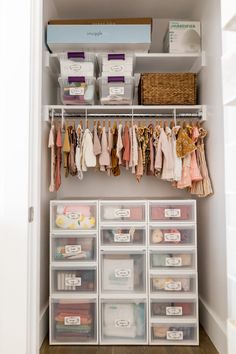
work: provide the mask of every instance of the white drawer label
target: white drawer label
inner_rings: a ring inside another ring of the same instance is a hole
[[[72,326],[74,325],[79,326],[81,324],[81,320],[79,316],[67,316],[69,317],[64,317],[64,325],[68,326]]]
[[[130,328],[130,322],[129,320],[117,319],[119,320],[115,320],[115,327],[120,328]]]
[[[182,316],[183,314],[182,307],[166,307],[166,316]]]
[[[69,95],[78,96],[84,95],[84,87],[71,87],[69,90]]]
[[[165,260],[165,264],[166,266],[177,267],[182,266],[182,258],[180,257],[167,257]]]
[[[114,212],[115,217],[119,218],[120,217],[129,218],[130,216],[130,209],[116,209]]]
[[[65,248],[65,253],[68,254],[76,254],[81,253],[82,249],[81,250],[81,245],[66,245]]]
[[[68,218],[73,219],[77,219],[81,217],[81,214],[80,213],[72,212],[67,212],[66,215]]]
[[[118,278],[127,278],[131,277],[131,269],[119,268],[120,269],[115,269],[115,277]]]
[[[109,90],[109,95],[124,95],[124,87],[110,87]]]
[[[68,286],[81,286],[81,277],[68,277],[68,275],[65,279],[65,285]]]
[[[126,234],[115,234],[114,237],[114,242],[130,242],[130,234],[128,233]]]
[[[181,234],[176,232],[177,233],[164,233],[164,241],[167,242],[180,242],[181,240]]]
[[[168,291],[180,291],[182,287],[181,285],[181,281],[172,282],[168,281],[170,282],[166,282],[165,285],[165,290]]]
[[[165,217],[168,218],[172,217],[177,218],[181,217],[181,210],[179,209],[165,209]]]
[[[167,340],[181,340],[182,342],[183,338],[183,331],[167,331]]]
[[[120,72],[124,71],[124,66],[122,65],[112,65],[110,68],[110,72]]]

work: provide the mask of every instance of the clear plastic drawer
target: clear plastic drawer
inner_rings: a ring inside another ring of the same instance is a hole
[[[73,76],[81,76],[85,75],[87,76],[94,77],[95,75],[95,54],[91,53],[83,52],[66,52],[64,53],[58,53],[58,57],[60,61],[60,69],[61,77],[63,78],[67,78]]]
[[[167,345],[175,345],[173,344],[180,345],[185,345],[196,344],[197,340],[197,325],[195,324],[181,324],[183,323],[178,324],[172,323],[171,322],[167,324],[166,323],[156,324],[152,324],[151,329],[151,342],[153,343]]]
[[[100,269],[101,273],[101,291],[105,293],[142,293],[146,291],[146,257],[145,252],[131,252],[127,253],[121,252],[113,252],[103,251],[101,255],[101,265]]]
[[[186,299],[188,300],[178,300],[177,298],[173,300],[156,300],[152,299],[150,303],[150,313],[152,318],[158,318],[162,317],[171,318],[169,317],[177,318],[181,318],[185,317],[187,318],[192,317],[196,317],[197,315],[196,306],[196,302],[192,300]]]
[[[100,241],[102,246],[115,246],[113,247],[120,246],[139,246],[145,245],[146,241],[146,228],[141,226],[142,227],[136,226],[126,226],[123,225],[115,227],[110,227],[102,226],[100,230]]]
[[[103,105],[130,105],[133,103],[134,93],[134,83],[135,81],[133,77],[123,76],[108,76],[106,77],[102,77],[98,78],[99,89],[100,103]]]
[[[194,269],[195,267],[195,254],[192,250],[192,252],[188,251],[151,251],[150,254],[150,267],[153,269],[166,269],[170,268],[183,269]]]
[[[96,300],[73,300],[63,299],[65,300],[51,299],[50,326],[51,327],[50,334],[50,344],[97,344],[97,304]]]
[[[149,201],[149,215],[150,221],[157,222],[164,222],[162,221],[171,222],[195,222],[195,201],[184,200],[180,201]]]
[[[88,235],[84,234],[78,235],[69,235],[65,237],[64,235],[52,235],[52,239],[51,241],[52,245],[52,249],[51,260],[54,262],[63,262],[61,261],[70,262],[81,262],[96,261],[97,257],[96,253],[97,251],[97,235],[95,234]]]
[[[68,268],[68,266],[66,269],[61,267],[56,267],[52,269],[51,279],[52,293],[60,293],[64,292],[69,293],[96,293],[97,289],[97,272],[95,267],[72,267]]]
[[[151,274],[150,283],[151,289],[150,289],[152,293],[194,293],[196,290],[196,279],[195,275],[185,275],[179,274],[175,275],[171,274],[167,274],[157,275]]]
[[[66,230],[69,232],[82,230],[82,231],[95,229],[97,224],[97,203],[88,201],[51,201],[51,231]]]
[[[132,76],[133,74],[133,70],[134,58],[132,54],[122,53],[105,53],[107,54],[102,54],[98,56],[99,67],[100,73],[104,76],[115,76],[119,75],[128,76]]]
[[[146,321],[147,315],[146,303],[142,300],[121,300],[118,299],[114,300],[102,300],[101,307],[101,342],[105,344],[137,344],[146,343],[147,339],[147,330],[146,326],[147,320]]]
[[[158,226],[151,226],[149,229],[149,241],[150,245],[157,246],[193,246],[195,245],[196,231],[194,226],[182,226],[178,224],[174,224],[173,227],[166,226],[162,225]]]
[[[67,105],[93,105],[95,101],[95,79],[91,77],[79,76],[70,76],[67,78],[59,78],[58,80],[61,90],[61,98],[62,104]]]
[[[145,222],[146,218],[146,206],[145,202],[135,201],[114,201],[109,202],[103,201],[100,204],[100,217],[102,222],[110,223],[111,222],[125,222],[129,223],[134,222]]]

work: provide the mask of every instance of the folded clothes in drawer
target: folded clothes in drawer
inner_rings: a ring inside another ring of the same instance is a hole
[[[115,247],[116,246],[125,245],[143,245],[145,244],[146,236],[146,231],[145,227],[136,227],[132,226],[128,227],[121,226],[119,227],[102,227],[100,232],[101,236],[101,245],[111,245]]]
[[[79,236],[59,237],[52,237],[52,261],[96,261],[96,234],[93,235],[89,235],[87,236],[83,235]]]
[[[177,341],[196,341],[197,329],[196,325],[176,324],[153,324],[152,327],[152,340],[168,341],[172,342]]]
[[[151,317],[185,317],[196,316],[196,303],[191,300],[179,300],[175,299],[177,300],[169,301],[169,302],[165,300],[151,300]]]
[[[146,267],[145,254],[141,253],[127,254],[119,252],[120,253],[103,253],[101,256],[101,285],[102,291],[107,292],[144,292],[146,285]]]
[[[194,275],[151,275],[151,292],[169,292],[167,293],[176,292],[194,292],[196,289],[196,279]]]
[[[67,78],[59,78],[58,81],[60,85],[61,89],[61,100],[64,105],[90,105],[94,104],[95,98],[95,79],[91,77],[79,76],[71,76]]]
[[[53,230],[63,229],[66,230],[85,230],[94,229],[96,226],[96,204],[88,201],[86,204],[78,202],[62,203],[53,202],[52,207],[53,208],[51,226]]]
[[[194,268],[195,263],[194,254],[193,252],[160,252],[152,251],[150,255],[150,264],[152,268],[167,268],[171,267],[184,268]]]
[[[143,341],[146,339],[146,304],[142,302],[134,302],[127,300],[116,300],[105,302],[105,299],[102,305],[102,326],[101,330],[102,334],[102,341],[107,342],[112,342],[112,340],[116,342],[120,340],[122,342],[128,342],[132,340]]]
[[[126,202],[128,203],[122,202],[117,202],[105,203],[101,202],[100,215],[101,213],[101,221],[106,222],[117,222],[121,221],[126,222],[145,222],[146,217],[145,212],[145,203],[141,203],[139,202],[135,203]]]
[[[163,246],[168,245],[174,246],[175,245],[195,245],[195,230],[194,226],[186,226],[182,227],[178,225],[178,226],[172,228],[163,226],[157,227],[152,226],[149,233],[150,235],[150,244]]]
[[[179,202],[171,202],[169,205],[168,202],[164,203],[160,202],[151,202],[150,205],[150,220],[153,221],[172,221],[176,222],[181,221],[191,222],[195,221],[194,209],[194,205],[193,202],[184,202],[183,200],[183,203]]]
[[[52,287],[53,287],[52,291],[59,292],[96,292],[96,285],[97,281],[96,276],[96,270],[92,268],[93,269],[87,268],[83,268],[79,269],[71,268],[70,270],[56,269],[52,270]]]
[[[66,342],[64,343],[76,342],[80,343],[87,342],[95,342],[97,337],[96,314],[96,309],[97,305],[95,301],[77,300],[52,300],[51,311],[51,342],[55,343],[58,342]]]

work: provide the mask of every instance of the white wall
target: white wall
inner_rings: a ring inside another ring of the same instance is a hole
[[[207,54],[207,65],[201,73],[201,103],[208,105],[208,120],[205,125],[209,130],[209,135],[207,139],[207,154],[210,172],[214,189],[214,196],[203,200],[198,200],[198,234],[199,278],[200,308],[200,320],[205,329],[220,353],[226,353],[227,284],[226,275],[226,234],[224,184],[224,129],[222,99],[221,60],[221,52],[220,1],[216,0],[200,1],[196,6],[193,16],[193,18],[201,18],[203,38],[203,49]]]

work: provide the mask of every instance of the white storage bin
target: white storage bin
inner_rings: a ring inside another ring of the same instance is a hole
[[[53,267],[51,271],[51,287],[52,293],[97,293],[97,271],[95,267],[89,267],[80,265],[82,266],[78,266],[62,267]]]
[[[182,201],[149,201],[149,215],[150,221],[155,222],[196,222],[195,209],[195,201],[184,200]]]
[[[103,201],[100,204],[100,218],[101,222],[111,223],[116,222],[116,223],[121,222],[129,222],[129,223],[133,222],[137,223],[138,222],[145,222],[146,218],[146,206],[145,202],[141,201],[113,201],[109,202]]]
[[[193,251],[184,251],[181,250],[177,251],[151,251],[150,256],[150,268],[155,269],[166,269],[170,268],[183,269],[190,269],[194,270],[195,268],[195,255]]]
[[[100,73],[104,76],[115,76],[119,75],[128,76],[132,76],[133,72],[134,58],[132,54],[122,53],[105,53],[107,54],[102,54],[98,56],[99,66]]]
[[[133,77],[117,76],[109,76],[103,77],[98,78],[99,89],[99,93],[100,101],[102,105],[130,105],[133,103],[134,91],[134,83],[135,81]]]
[[[51,258],[52,262],[81,262],[96,261],[97,257],[97,235],[95,234],[87,235],[89,234],[82,234],[78,235],[69,235],[65,237],[64,235],[52,235]]]
[[[100,278],[101,292],[104,293],[144,293],[146,290],[146,256],[145,251],[142,252],[130,251],[127,253],[120,251],[108,252],[110,251],[102,251],[100,256],[101,262],[100,270],[101,274]]]
[[[95,58],[96,60],[95,54],[91,53],[81,52],[66,52],[64,53],[60,53],[57,55],[60,61],[60,69],[61,77],[63,78],[67,78],[71,76],[89,76],[94,77],[95,75]]]
[[[51,299],[50,314],[50,344],[56,344],[54,345],[65,344],[97,344],[97,300],[87,300]]]
[[[177,324],[169,322],[169,323],[152,324],[151,329],[151,344],[157,343],[155,344],[172,345],[185,345],[196,344],[197,340],[197,324],[183,324],[181,323]]]
[[[71,76],[67,78],[59,78],[58,81],[60,85],[61,91],[61,100],[64,105],[90,105],[94,104],[95,98],[95,80],[93,77],[77,76]]]
[[[92,230],[96,228],[97,222],[97,203],[88,201],[51,201],[51,232],[61,231],[65,232],[67,230],[69,234],[73,231],[79,231]]]
[[[196,275],[194,274],[185,274],[187,275],[179,274],[171,274],[167,273],[169,274],[161,274],[159,275],[151,274],[150,280],[150,284],[151,288],[150,289],[151,293],[169,293],[167,294],[176,293],[174,294],[181,293],[195,293],[196,291]]]
[[[145,246],[146,240],[146,230],[145,226],[125,226],[121,224],[121,225],[115,227],[103,226],[100,229],[100,242],[101,246],[110,246],[114,247],[119,246]]]
[[[162,247],[169,246],[173,247],[176,246],[194,246],[196,243],[196,231],[194,226],[185,226],[177,224],[173,224],[171,227],[162,225],[154,226],[150,226],[149,231],[149,244],[152,246],[158,246]]]
[[[181,300],[177,298],[175,299],[169,300],[159,300],[161,299],[156,300],[154,299],[150,300],[150,312],[151,318],[155,318],[155,319],[163,317],[170,318],[170,317],[177,318],[188,318],[192,317],[193,318],[197,316],[197,310],[196,301],[187,299],[188,300],[182,299]]]
[[[147,330],[146,326],[147,320],[147,308],[146,303],[142,300],[122,300],[116,299],[114,300],[102,300],[101,307],[101,344],[141,344],[147,342]]]

